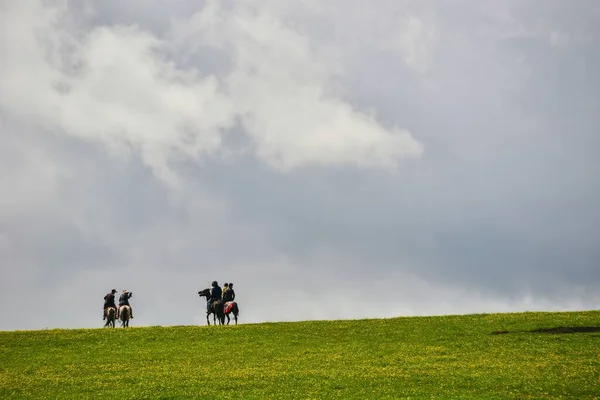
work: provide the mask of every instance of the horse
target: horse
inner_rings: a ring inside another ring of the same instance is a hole
[[[120,306],[119,314],[119,318],[121,322],[121,326],[125,328],[125,327],[129,327],[129,323],[131,312],[130,306],[126,305],[121,305],[123,306]]]
[[[104,314],[106,318],[106,322],[104,326],[105,327],[110,327],[115,328],[116,312],[116,308],[112,307],[107,307],[104,312]]]
[[[210,325],[209,316],[211,314],[213,314],[213,322],[216,326],[216,319],[219,318],[219,324],[222,325],[224,324],[224,319],[225,317],[223,311],[223,302],[220,300],[216,300],[211,304],[210,309],[207,310],[207,314],[206,316],[207,320],[207,324]],[[198,292],[199,297],[206,297],[207,301],[210,299],[211,290],[208,288],[205,289]]]
[[[230,301],[232,302],[228,302],[224,303],[224,305],[223,312],[225,317],[227,317],[227,325],[229,325],[230,321],[229,313],[233,313],[236,326],[238,322],[239,309],[238,304],[234,301]]]

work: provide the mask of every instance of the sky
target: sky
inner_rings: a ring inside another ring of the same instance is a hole
[[[205,325],[205,303],[196,293],[214,281],[234,283],[242,323],[505,312],[600,309],[600,8],[595,0],[372,1],[344,0],[317,1],[241,0],[29,1],[0,1],[0,272],[1,330],[101,327],[102,297],[112,289],[133,291],[134,326]]]

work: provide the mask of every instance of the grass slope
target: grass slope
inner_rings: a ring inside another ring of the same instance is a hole
[[[57,399],[117,398],[122,399],[267,399],[353,399],[414,398],[483,399],[548,398],[597,399],[600,395],[600,311],[563,313],[530,313],[401,318],[369,320],[250,324],[224,327],[216,326],[164,327],[0,332],[0,399],[52,398]],[[535,331],[560,327],[580,328],[556,330],[552,333]]]

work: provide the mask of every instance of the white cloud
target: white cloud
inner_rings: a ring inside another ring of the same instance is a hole
[[[420,18],[412,14],[407,14],[400,19],[392,37],[392,44],[388,47],[398,49],[401,53],[406,64],[412,68],[417,72],[422,73],[426,72],[430,67],[432,60],[436,41],[435,32],[432,26],[427,24]]]
[[[111,151],[122,154],[134,150],[163,178],[173,179],[168,166],[171,156],[198,157],[219,149],[222,130],[232,126],[234,119],[234,111],[228,98],[220,92],[217,80],[211,76],[200,80],[194,73],[179,70],[162,55],[165,44],[152,35],[132,27],[100,27],[87,32],[81,39],[75,39],[75,28],[69,25],[59,26],[58,22],[68,20],[67,16],[54,21],[50,18],[34,18],[32,10],[19,8],[4,16],[10,27],[17,26],[18,36],[12,41],[6,41],[1,52],[7,56],[1,66],[5,82],[0,101],[4,109],[30,119],[31,123],[43,125],[47,129],[64,132],[73,136],[106,144]],[[37,12],[44,15],[51,11],[33,8]]]
[[[233,63],[231,72],[225,79],[243,125],[253,139],[257,154],[273,166],[285,170],[308,164],[326,164],[345,163],[379,167],[392,167],[403,157],[421,155],[422,147],[405,129],[386,130],[371,116],[356,110],[335,94],[336,72],[342,68],[333,57],[326,56],[327,50],[284,24],[277,14],[240,5],[231,10],[217,2],[210,2],[205,10],[194,16],[188,25],[177,29],[177,35],[190,42],[198,42],[217,47],[229,53]]]
[[[314,22],[315,15],[330,27],[324,29],[328,33],[318,38],[326,42],[331,41],[328,49],[333,50],[335,46],[343,47],[350,43],[367,48],[398,54],[406,65],[415,73],[422,75],[431,69],[435,53],[437,41],[435,13],[431,11],[431,6],[423,2],[404,0],[385,1],[380,3],[380,7],[365,7],[362,1],[335,1],[321,2],[310,0],[302,3],[302,7],[294,8],[295,13],[309,10],[313,17],[309,22]],[[295,15],[288,11],[287,18],[296,20]],[[381,13],[382,8],[387,11]]]
[[[136,0],[124,8],[119,0],[88,2],[97,12],[66,8],[75,2],[0,2],[0,184],[0,300],[5,302],[27,291],[22,315],[6,314],[1,328],[99,326],[99,300],[112,286],[135,291],[136,324],[204,323],[203,305],[195,292],[214,279],[236,282],[244,322],[475,312],[500,310],[592,308],[598,305],[598,226],[598,202],[597,112],[596,74],[588,74],[598,63],[595,41],[573,42],[585,30],[569,25],[593,14],[576,7],[567,19],[513,12],[509,2],[500,4],[497,17],[465,1],[452,6],[431,2],[384,0],[367,8],[358,0],[283,2],[277,0],[200,2],[186,0],[170,3]],[[428,156],[392,174],[357,169],[398,167],[403,157],[418,157],[423,148],[403,127],[415,132],[427,144]],[[527,36],[541,26],[568,36],[559,49],[550,49],[542,38]],[[285,308],[264,308],[279,287]],[[154,174],[171,183],[183,183],[176,191],[162,184]],[[72,305],[72,315],[55,312],[66,302]],[[219,157],[234,153],[237,158],[224,161]],[[360,168],[327,168],[349,164]],[[374,289],[377,298],[364,297]]]
[[[133,150],[164,179],[175,183],[176,178],[170,167],[170,161],[183,157],[195,159],[220,151],[222,135],[239,120],[252,141],[257,156],[270,165],[283,170],[305,165],[345,163],[373,167],[394,167],[402,157],[420,155],[423,147],[404,129],[385,129],[373,117],[356,110],[330,89],[335,85],[334,70],[341,67],[321,58],[318,49],[305,37],[286,27],[276,15],[243,5],[227,10],[219,2],[209,2],[205,9],[192,18],[188,26],[187,39],[226,49],[233,63],[230,73],[220,79],[213,75],[201,77],[202,65],[197,69],[178,69],[176,61],[168,56],[171,43],[133,26],[105,26],[86,30],[72,22],[76,19],[67,9],[46,7],[39,3],[10,6],[3,14],[3,22],[11,40],[3,40],[0,72],[3,76],[3,88],[0,103],[3,109],[48,129],[103,143],[115,154],[126,154]]]

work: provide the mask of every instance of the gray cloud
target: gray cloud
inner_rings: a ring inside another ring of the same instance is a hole
[[[1,329],[99,326],[100,298],[112,288],[133,290],[137,325],[203,323],[203,304],[194,294],[213,280],[236,282],[244,322],[502,311],[598,308],[600,279],[600,186],[596,150],[600,143],[599,16],[592,1],[565,8],[563,2],[458,2],[451,7],[437,2],[380,2],[365,11],[358,2],[248,3],[220,2],[130,2],[126,7],[111,1],[102,3],[4,4],[1,18],[9,32],[1,46],[0,69],[0,179],[5,193],[0,200],[0,297],[5,303],[27,292],[22,312],[4,308]]]

